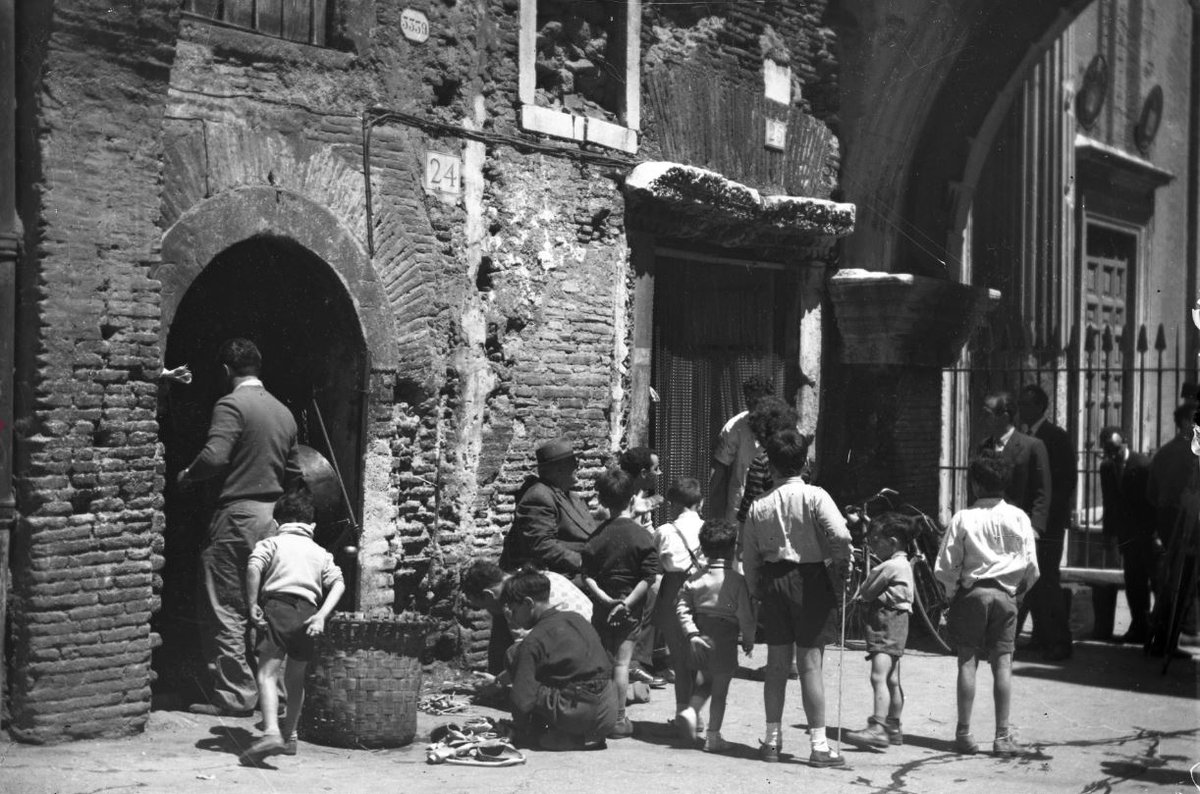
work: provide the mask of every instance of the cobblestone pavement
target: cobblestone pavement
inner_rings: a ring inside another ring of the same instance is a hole
[[[802,786],[805,792],[959,792],[967,788],[992,794],[1056,791],[1077,792],[1198,791],[1190,771],[1200,760],[1200,706],[1197,699],[1200,670],[1195,659],[1174,660],[1166,676],[1160,673],[1162,661],[1145,657],[1139,648],[1085,641],[1068,662],[1052,665],[1018,659],[1015,670],[1013,721],[1031,753],[1011,761],[991,756],[990,672],[981,667],[974,730],[985,752],[972,758],[954,755],[954,664],[951,658],[917,650],[905,656],[903,674],[907,699],[904,746],[877,753],[845,748],[846,769],[813,769],[802,763],[809,750],[797,682],[788,685],[783,763],[766,765],[757,759],[756,746],[762,730],[761,684],[747,675],[734,680],[723,735],[736,745],[726,756],[675,748],[666,722],[674,710],[669,690],[656,691],[651,702],[629,710],[638,732],[630,739],[611,742],[607,751],[587,753],[528,752],[525,766],[487,769],[424,763],[424,741],[433,727],[474,714],[501,716],[498,711],[472,706],[466,714],[438,717],[420,714],[417,741],[406,749],[373,751],[335,749],[302,742],[297,757],[272,757],[264,769],[240,766],[236,756],[256,737],[254,718],[225,720],[174,711],[154,711],[144,735],[116,740],[95,740],[43,747],[0,741],[0,791],[12,794],[253,791],[258,792],[541,792],[716,791],[771,791],[783,786]],[[846,651],[841,721],[847,729],[862,727],[871,701],[862,653]],[[831,648],[825,657],[831,736],[836,735],[838,652]],[[743,661],[747,673],[763,663],[765,647]]]

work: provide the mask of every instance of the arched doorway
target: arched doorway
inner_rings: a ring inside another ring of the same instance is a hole
[[[166,460],[164,558],[162,605],[153,622],[164,643],[155,653],[156,694],[192,697],[201,669],[195,606],[199,552],[204,543],[214,495],[203,488],[185,492],[174,485],[175,478],[203,446],[213,405],[226,390],[215,356],[223,340],[237,335],[254,340],[264,354],[263,382],[292,412],[298,424],[300,441],[336,461],[344,479],[354,516],[361,516],[365,402],[369,364],[367,346],[354,302],[330,265],[308,248],[287,237],[259,233],[218,252],[187,287],[174,312],[165,346],[165,361],[171,366],[187,363],[195,373],[192,385],[170,384],[162,387],[159,419]],[[345,509],[319,517],[316,540],[332,550],[347,579],[347,595],[342,607],[352,607],[357,591],[357,561],[333,547],[347,524]]]

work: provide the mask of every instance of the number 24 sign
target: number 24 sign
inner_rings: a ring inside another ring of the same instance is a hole
[[[425,159],[424,187],[428,190],[453,195],[459,195],[461,191],[461,180],[462,162],[459,157],[439,152],[427,151]]]

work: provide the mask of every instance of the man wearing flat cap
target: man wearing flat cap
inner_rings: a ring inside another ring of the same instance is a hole
[[[571,491],[576,482],[577,463],[571,443],[564,439],[557,439],[541,445],[536,452],[538,476],[528,478],[516,495],[517,502],[514,520],[505,540],[500,562],[502,568],[511,572],[527,562],[572,578],[581,571],[581,549],[595,530],[595,522],[583,499]]]

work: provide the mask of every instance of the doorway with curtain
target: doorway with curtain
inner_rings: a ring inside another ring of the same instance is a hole
[[[741,385],[751,375],[773,378],[778,397],[794,395],[799,387],[798,347],[799,337],[796,297],[799,283],[796,273],[767,263],[742,264],[700,255],[693,259],[675,252],[670,256],[656,255],[653,324],[652,386],[657,397],[651,405],[651,446],[659,452],[664,488],[676,477],[696,477],[704,485],[706,498],[714,443],[723,424],[745,408]]]

